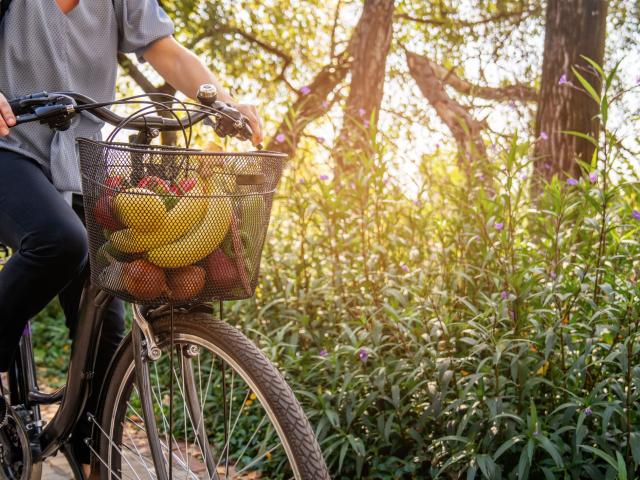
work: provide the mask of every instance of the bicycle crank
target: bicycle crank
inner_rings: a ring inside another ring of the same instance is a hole
[[[20,417],[12,408],[6,405],[6,400],[3,399],[5,407],[5,416],[4,425],[0,429],[0,479],[15,480],[30,480],[32,472],[32,457],[29,439],[26,430]]]

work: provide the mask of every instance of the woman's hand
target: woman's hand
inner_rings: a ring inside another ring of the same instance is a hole
[[[9,135],[9,127],[14,126],[16,121],[11,108],[7,100],[4,95],[0,92],[0,137],[3,137]]]
[[[249,104],[236,104],[230,101],[230,105],[235,108],[247,118],[253,133],[253,136],[251,140],[254,146],[257,146],[262,143],[263,139],[262,128],[262,122],[257,110],[256,106]]]

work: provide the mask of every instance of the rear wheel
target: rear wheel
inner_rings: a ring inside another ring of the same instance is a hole
[[[131,479],[163,478],[155,472],[147,435],[148,427],[155,425],[166,470],[172,478],[236,480],[268,479],[324,480],[329,478],[325,463],[310,425],[290,388],[274,367],[256,347],[236,329],[204,313],[174,314],[173,348],[171,348],[171,318],[165,317],[153,321],[153,330],[162,353],[160,359],[148,364],[154,419],[146,422],[142,413],[141,390],[136,380],[132,343],[129,338],[117,358],[109,384],[98,428],[100,433],[99,456],[102,478]]]

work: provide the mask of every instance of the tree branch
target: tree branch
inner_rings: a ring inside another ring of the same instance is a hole
[[[395,18],[402,19],[417,23],[436,26],[454,25],[462,27],[473,27],[490,23],[501,22],[499,21],[510,19],[515,17],[519,21],[533,14],[540,13],[540,8],[533,8],[529,10],[521,10],[510,12],[503,12],[473,21],[468,21],[457,18],[435,18],[415,17],[405,13],[399,13],[395,15]]]
[[[503,87],[489,87],[476,85],[458,76],[452,69],[448,69],[434,62],[423,56],[422,61],[428,64],[438,79],[452,87],[459,92],[468,95],[485,99],[502,101],[515,100],[526,102],[535,102],[538,98],[538,92],[530,86],[522,84],[516,84]]]
[[[444,88],[443,82],[436,74],[430,61],[424,57],[406,50],[407,63],[411,74],[423,94],[436,111],[438,115],[449,129],[458,145],[460,159],[464,160],[461,165],[467,172],[472,163],[486,157],[486,149],[480,134],[484,127],[483,123],[475,119],[464,107],[449,96]]]
[[[351,61],[348,48],[337,57],[329,64],[322,68],[308,86],[310,92],[306,94],[298,92],[298,97],[288,110],[285,116],[268,145],[267,149],[285,153],[291,157],[294,155],[303,132],[307,125],[327,112],[332,102],[328,97],[344,79],[350,67]]]

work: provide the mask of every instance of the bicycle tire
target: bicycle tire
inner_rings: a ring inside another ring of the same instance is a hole
[[[212,315],[204,313],[175,313],[173,317],[174,336],[178,337],[182,334],[200,338],[209,343],[214,345],[231,358],[242,371],[237,371],[239,375],[247,375],[253,382],[255,392],[261,401],[262,407],[266,403],[275,416],[269,420],[278,422],[280,441],[286,443],[290,451],[287,455],[291,464],[295,463],[299,474],[298,480],[330,480],[328,470],[312,428],[293,392],[281,375],[260,350],[238,330],[223,322],[213,319]],[[103,397],[104,404],[99,417],[100,423],[107,432],[99,435],[99,450],[100,456],[101,478],[111,478],[109,470],[105,465],[104,459],[108,458],[113,444],[122,441],[113,437],[118,419],[114,418],[123,407],[121,393],[123,384],[131,374],[133,362],[133,343],[130,334],[125,340],[113,361],[111,371]],[[168,335],[171,320],[168,315],[152,321],[154,333],[158,338]]]

